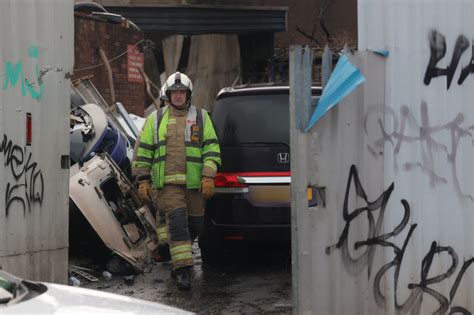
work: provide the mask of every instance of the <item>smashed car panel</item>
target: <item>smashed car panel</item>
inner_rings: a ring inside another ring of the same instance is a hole
[[[72,166],[70,172],[70,198],[81,212],[107,247],[120,256],[133,266],[135,270],[141,271],[144,263],[156,248],[158,244],[155,219],[147,206],[141,203],[131,183],[108,153],[94,156],[81,167],[77,164]]]
[[[128,137],[129,140],[134,142],[137,136],[129,129],[123,121],[129,119],[129,115],[124,108],[118,112],[117,108],[121,107],[114,103],[112,107],[107,103],[88,77],[84,77],[86,78],[79,79],[73,82],[72,89],[75,95],[79,96],[85,103],[89,103],[96,104],[102,109],[109,119],[114,128],[120,131],[122,135]],[[119,119],[120,116],[122,119],[122,123]],[[130,144],[133,148],[134,143]]]
[[[87,104],[71,109],[71,127],[70,134],[71,150],[70,155],[73,163],[82,163],[88,160],[94,155],[105,152],[109,153],[116,163],[120,165],[123,163],[129,163],[129,161],[125,161],[127,146],[127,141],[108,119],[104,111],[98,105],[92,104]]]

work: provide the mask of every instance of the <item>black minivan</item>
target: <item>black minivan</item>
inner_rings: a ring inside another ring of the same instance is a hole
[[[216,194],[207,203],[203,230],[199,238],[202,259],[204,263],[213,264],[218,262],[223,249],[231,242],[291,242],[290,179],[289,86],[261,85],[247,85],[237,87],[222,89],[218,94],[211,116],[217,133],[221,148],[222,166],[215,178]],[[313,97],[321,94],[321,88],[312,88]]]

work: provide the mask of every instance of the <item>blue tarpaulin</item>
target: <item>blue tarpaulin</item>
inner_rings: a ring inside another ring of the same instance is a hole
[[[384,57],[388,57],[389,55],[389,51],[385,49],[377,49],[375,50],[371,50],[376,54]]]
[[[311,117],[307,127],[304,132],[308,132],[321,117],[328,111],[354,90],[357,86],[365,81],[364,77],[361,73],[349,60],[346,55],[342,55],[339,59],[336,66],[329,79],[324,89],[314,112]]]

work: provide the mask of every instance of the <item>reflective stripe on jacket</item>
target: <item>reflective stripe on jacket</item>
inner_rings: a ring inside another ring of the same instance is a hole
[[[209,115],[206,111],[191,105],[188,110],[186,119],[185,136],[186,164],[186,186],[190,189],[199,189],[202,176],[203,166],[214,169],[221,164],[220,149],[215,131],[211,121]],[[140,174],[151,174],[152,184],[154,188],[163,188],[165,181],[166,136],[169,114],[169,107],[164,107],[153,112],[147,119],[140,135],[140,141],[133,166],[135,168],[140,169]]]

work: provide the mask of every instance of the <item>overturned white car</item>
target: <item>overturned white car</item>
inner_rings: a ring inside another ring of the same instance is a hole
[[[131,267],[138,272],[142,270],[144,265],[151,257],[158,244],[156,233],[156,225],[152,205],[145,205],[139,199],[131,181],[130,164],[133,153],[133,145],[136,138],[137,128],[128,114],[122,115],[122,120],[112,112],[90,81],[80,81],[74,88],[76,101],[71,100],[70,131],[71,156],[70,181],[70,225],[70,252],[79,251],[98,260],[122,260],[128,263],[125,268]],[[121,272],[109,265],[107,269],[113,272]],[[128,121],[126,126],[124,120]]]

